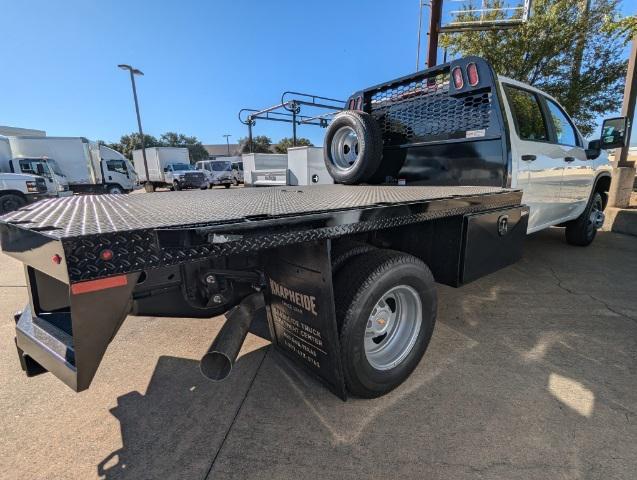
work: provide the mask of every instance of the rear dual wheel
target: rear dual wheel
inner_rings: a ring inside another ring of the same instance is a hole
[[[340,332],[341,354],[346,386],[351,393],[357,396],[369,398],[380,396],[392,390],[402,383],[418,365],[429,343],[434,328],[437,305],[437,298],[433,277],[425,264],[413,256],[389,250],[372,250],[356,256],[347,262],[336,275],[334,285],[336,312]]]

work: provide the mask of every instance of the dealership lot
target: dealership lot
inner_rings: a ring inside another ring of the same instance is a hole
[[[416,372],[399,389],[377,400],[350,399],[345,404],[259,339],[251,335],[229,380],[214,384],[201,377],[197,364],[223,320],[129,317],[112,343],[90,390],[77,395],[49,374],[27,379],[19,369],[14,346],[12,313],[27,302],[21,265],[2,254],[0,261],[0,373],[4,383],[0,393],[0,478],[23,478],[315,478],[507,478],[512,479],[631,478],[637,469],[637,301],[634,282],[637,269],[637,238],[602,231],[590,248],[566,246],[559,228],[530,236],[524,258],[518,263],[457,290],[439,286],[440,310],[432,343]]]

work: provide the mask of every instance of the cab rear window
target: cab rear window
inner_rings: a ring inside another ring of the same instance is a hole
[[[534,93],[508,85],[504,85],[505,92],[513,117],[517,133],[520,139],[534,141],[548,141],[548,131],[544,117],[537,97]]]

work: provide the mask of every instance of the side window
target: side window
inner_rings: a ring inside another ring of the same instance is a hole
[[[510,106],[518,136],[523,140],[538,141],[548,141],[548,130],[537,97],[534,93],[508,85],[504,85],[504,88],[508,102]]]
[[[107,166],[107,170],[124,174],[128,173],[127,172],[127,170],[125,162],[121,160],[107,160],[106,162]]]
[[[556,137],[556,142],[559,144],[571,146],[580,146],[579,138],[573,125],[570,120],[556,103],[547,98],[546,100],[550,113],[552,122],[555,129]]]
[[[28,174],[38,175],[33,166],[29,161],[25,160],[20,160],[19,163],[20,167],[20,171],[23,173]]]

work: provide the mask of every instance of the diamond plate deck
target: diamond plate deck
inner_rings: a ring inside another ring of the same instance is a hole
[[[226,190],[187,191],[124,195],[88,195],[46,200],[0,217],[0,223],[14,224],[19,227],[35,231],[54,239],[59,239],[137,230],[149,230],[167,228],[222,225],[255,220],[261,220],[379,206],[397,205],[459,197],[504,193],[506,189],[487,187],[441,187],[419,186],[408,187],[386,186],[356,186],[335,185],[329,186],[259,188],[245,188]]]
[[[78,196],[44,201],[0,217],[0,231],[5,252],[52,275],[59,275],[59,271],[51,264],[50,253],[62,253],[56,248],[44,255],[32,250],[46,244],[61,244],[68,277],[55,277],[72,283],[206,259],[251,253],[297,243],[334,238],[384,229],[446,217],[520,205],[521,192],[491,187],[440,187],[356,186],[334,185],[305,187],[247,188],[226,190],[188,191],[126,195]],[[106,260],[101,254],[105,249],[111,252]]]

